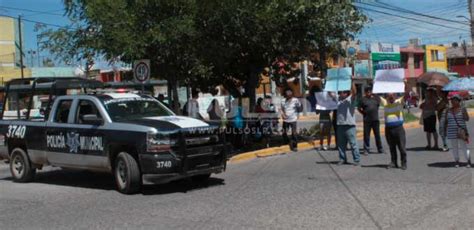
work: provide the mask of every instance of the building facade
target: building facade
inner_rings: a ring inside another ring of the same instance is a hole
[[[19,36],[18,23],[15,18],[7,17],[0,16],[0,76],[0,85],[11,79],[21,77],[21,71],[19,63],[20,56],[19,43]],[[27,77],[31,76],[31,70],[24,68],[24,76]]]
[[[474,47],[472,46],[471,46],[464,47],[451,47],[447,49],[447,55],[449,71],[454,72],[459,74],[459,76],[473,76],[474,74]]]
[[[448,73],[447,57],[446,55],[447,49],[445,46],[435,45],[424,45],[425,55],[424,61],[425,65],[425,72],[435,72]]]

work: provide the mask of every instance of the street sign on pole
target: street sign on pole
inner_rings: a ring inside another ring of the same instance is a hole
[[[135,81],[145,84],[150,78],[150,61],[149,59],[145,59],[143,60],[138,60],[134,62],[134,66],[133,71]]]

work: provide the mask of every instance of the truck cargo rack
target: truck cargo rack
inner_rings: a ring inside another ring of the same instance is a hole
[[[15,79],[8,81],[3,89],[5,92],[0,119],[3,119],[4,115],[5,108],[7,101],[10,92],[24,92],[29,93],[30,98],[28,102],[27,110],[25,118],[27,121],[30,117],[30,113],[33,101],[32,99],[37,91],[49,91],[49,100],[46,109],[48,113],[51,106],[51,102],[54,96],[61,95],[61,92],[66,92],[63,90],[74,89],[82,89],[86,94],[88,89],[92,89],[103,88],[104,84],[99,81],[76,77],[42,77],[40,78],[27,78]],[[18,117],[19,119],[21,116],[19,107],[16,108]]]

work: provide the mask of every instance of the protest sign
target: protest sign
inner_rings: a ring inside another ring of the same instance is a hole
[[[325,91],[334,92],[343,91],[347,91],[351,89],[351,85],[352,81],[351,82],[352,72],[352,68],[348,67],[349,68],[338,68],[328,69],[327,74],[325,87]]]
[[[337,99],[333,97],[330,96],[328,92],[317,92],[316,94],[315,92],[316,102],[316,110],[333,110],[337,109]]]
[[[405,74],[404,69],[400,68],[399,69],[377,70],[376,73],[374,85],[373,89],[373,93],[401,93],[405,91],[405,86],[404,82]]]

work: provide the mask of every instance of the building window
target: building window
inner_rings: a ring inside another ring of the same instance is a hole
[[[408,54],[402,54],[401,57],[401,66],[402,68],[407,69],[408,67]]]
[[[421,55],[415,55],[414,58],[414,67],[415,69],[419,69],[421,65],[420,66],[421,58],[422,58]]]
[[[444,61],[444,52],[437,50],[431,50],[431,61],[436,62]]]

